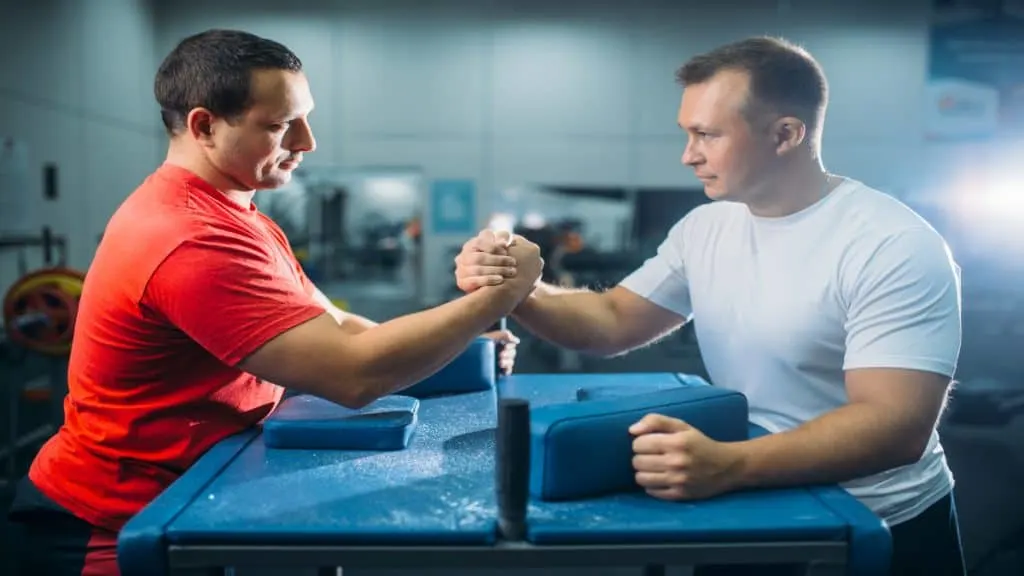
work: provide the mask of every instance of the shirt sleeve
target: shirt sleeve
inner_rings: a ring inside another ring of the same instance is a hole
[[[303,281],[295,270],[294,261],[272,245],[240,235],[226,234],[187,241],[175,249],[154,272],[144,294],[143,302],[226,365],[234,366],[274,337],[323,313],[324,309],[307,294]]]
[[[856,266],[860,270],[851,270],[847,302],[845,369],[868,368],[898,368],[923,370],[952,377],[957,366],[961,343],[961,300],[960,271],[943,239],[933,230],[921,227],[893,236],[864,256]]]
[[[675,224],[659,247],[655,255],[647,259],[642,266],[621,281],[619,285],[663,308],[670,310],[689,320],[692,315],[692,307],[684,257],[684,240],[687,217]]]

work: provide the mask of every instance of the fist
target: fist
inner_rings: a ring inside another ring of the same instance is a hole
[[[503,374],[508,375],[513,372],[517,350],[517,346],[520,341],[513,333],[507,330],[500,330],[486,333],[483,336],[495,341],[499,349],[498,360],[499,368]]]
[[[739,485],[743,461],[734,444],[718,442],[709,438],[695,428],[680,420],[657,414],[649,414],[629,428],[634,437],[633,447],[634,453],[633,464],[637,483],[649,494],[655,497],[668,500],[689,500],[707,498],[736,489]]]
[[[520,298],[525,298],[531,293],[539,280],[543,271],[544,261],[541,257],[539,246],[523,237],[517,235],[512,237],[512,241],[507,248],[508,254],[515,262],[515,273],[506,279],[503,283],[516,292]]]
[[[506,278],[514,277],[517,272],[517,260],[508,252],[513,239],[511,234],[501,231],[484,230],[464,244],[460,253],[455,259],[456,269],[455,273],[457,285],[460,290],[468,293],[485,286],[494,286],[502,284]]]

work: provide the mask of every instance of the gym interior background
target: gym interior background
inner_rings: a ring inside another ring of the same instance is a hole
[[[1014,488],[1024,483],[1024,368],[1018,360],[1022,334],[1020,220],[1024,215],[1020,137],[1024,119],[1024,47],[988,34],[973,63],[990,67],[994,52],[1019,83],[999,121],[991,92],[935,78],[936,14],[968,14],[982,2],[795,0],[735,0],[726,4],[648,0],[619,3],[472,0],[404,1],[291,1],[4,0],[0,31],[0,290],[16,298],[26,276],[42,268],[61,267],[85,273],[109,215],[162,159],[166,142],[152,94],[152,78],[160,59],[183,36],[211,27],[241,28],[282,41],[302,57],[318,105],[312,119],[318,145],[288,189],[258,195],[258,203],[284,226],[310,274],[336,301],[378,321],[454,298],[452,257],[465,239],[487,224],[511,224],[544,246],[551,280],[593,286],[612,285],[650,255],[671,224],[704,199],[697,180],[679,161],[685,140],[674,122],[679,93],[672,74],[687,57],[719,44],[752,34],[781,34],[808,47],[824,65],[833,89],[823,145],[827,167],[896,195],[916,208],[946,235],[964,271],[964,341],[958,388],[943,422],[943,437],[956,477],[962,525],[972,575],[1024,574],[1024,502]],[[25,345],[5,334],[0,361],[2,407],[0,507],[6,510],[9,482],[23,473],[36,447],[59,425],[63,353]],[[518,371],[703,371],[691,330],[684,331],[623,359],[595,359],[566,354],[523,335]],[[1004,3],[1005,25],[1024,38],[1024,25],[1006,23],[1024,10],[1020,1]],[[62,293],[74,293],[77,281],[69,271],[53,271]]]

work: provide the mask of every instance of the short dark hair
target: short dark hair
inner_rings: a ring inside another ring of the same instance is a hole
[[[676,80],[684,86],[703,83],[721,71],[730,70],[745,72],[749,75],[749,96],[753,101],[747,103],[748,118],[754,116],[758,110],[767,108],[773,112],[801,119],[807,125],[809,134],[819,138],[828,100],[828,83],[821,66],[806,50],[782,38],[762,36],[745,39],[724,45],[690,59],[676,73]]]
[[[212,29],[184,38],[164,59],[156,74],[154,86],[155,97],[161,109],[161,119],[169,134],[173,134],[184,129],[187,115],[195,107],[204,107],[220,117],[233,118],[245,113],[251,104],[251,84],[253,72],[262,69],[279,69],[298,72],[302,70],[302,62],[293,52],[280,43],[246,32],[234,30]]]

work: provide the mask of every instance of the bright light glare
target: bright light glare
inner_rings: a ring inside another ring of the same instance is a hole
[[[515,218],[512,214],[504,213],[496,213],[491,216],[488,228],[493,231],[505,231],[511,233],[515,226]]]
[[[397,177],[376,177],[365,180],[365,188],[368,194],[376,200],[391,203],[396,203],[403,202],[415,197],[416,192],[414,184],[410,180]]]
[[[543,215],[536,213],[526,213],[523,217],[523,223],[524,227],[532,229],[539,229],[544,227],[546,221]]]
[[[986,219],[1009,220],[1019,223],[1024,221],[1024,183],[1006,180],[995,183],[992,187],[964,199],[967,205],[966,209],[975,214]]]

